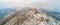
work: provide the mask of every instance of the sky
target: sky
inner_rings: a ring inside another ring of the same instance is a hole
[[[4,7],[4,8],[11,8],[11,7],[33,7],[34,8],[36,7],[36,8],[44,8],[45,9],[53,10],[54,11],[54,10],[57,10],[58,11],[60,10],[60,0],[0,0],[0,7]],[[53,10],[53,9],[55,9]]]

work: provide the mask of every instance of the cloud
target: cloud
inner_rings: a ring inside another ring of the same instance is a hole
[[[56,5],[56,0],[0,0],[0,5],[1,5],[5,7],[20,7],[18,6],[22,7],[26,6],[33,7],[37,7],[46,8],[50,9],[48,8],[53,8],[54,5]]]
[[[16,5],[17,6],[24,5],[27,6],[25,5],[29,6],[34,5],[32,6],[36,5],[40,2],[42,2],[40,3],[44,2],[48,0],[0,0],[0,4],[4,4],[2,5],[9,4]],[[37,3],[37,4],[36,4],[36,3]]]

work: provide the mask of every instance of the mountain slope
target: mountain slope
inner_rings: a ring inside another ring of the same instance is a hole
[[[60,13],[55,11],[49,11],[45,9],[38,9],[41,11],[54,18],[59,21],[60,21]]]
[[[56,20],[50,16],[45,13],[41,11],[35,10],[37,11],[36,14],[34,9],[28,9],[26,10],[20,11],[18,15],[17,15],[12,19],[4,24],[5,25],[60,25],[60,22]]]

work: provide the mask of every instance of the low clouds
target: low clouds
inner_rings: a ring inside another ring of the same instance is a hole
[[[0,0],[0,3],[4,5],[6,4],[7,7],[7,4],[11,5],[15,6],[14,5],[18,6],[22,5],[27,6],[33,6],[44,3],[48,1],[49,0]]]
[[[24,7],[24,6],[28,7],[26,6],[31,7],[38,7],[41,8],[39,7],[44,8],[49,8],[47,9],[56,7],[56,0],[0,0],[0,5],[3,7]]]

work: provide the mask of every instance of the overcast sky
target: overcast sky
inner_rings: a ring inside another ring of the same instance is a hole
[[[41,6],[39,5],[44,6],[45,6],[45,7],[49,5],[50,3],[50,5],[54,3],[55,3],[56,0],[0,0],[0,4],[6,7],[7,6],[31,6],[35,7],[36,6]]]
[[[59,7],[60,3],[60,0],[0,0],[0,7],[8,7],[6,8],[15,7],[25,7],[23,6],[33,7],[44,8],[53,9],[58,7],[59,9],[60,5]]]

